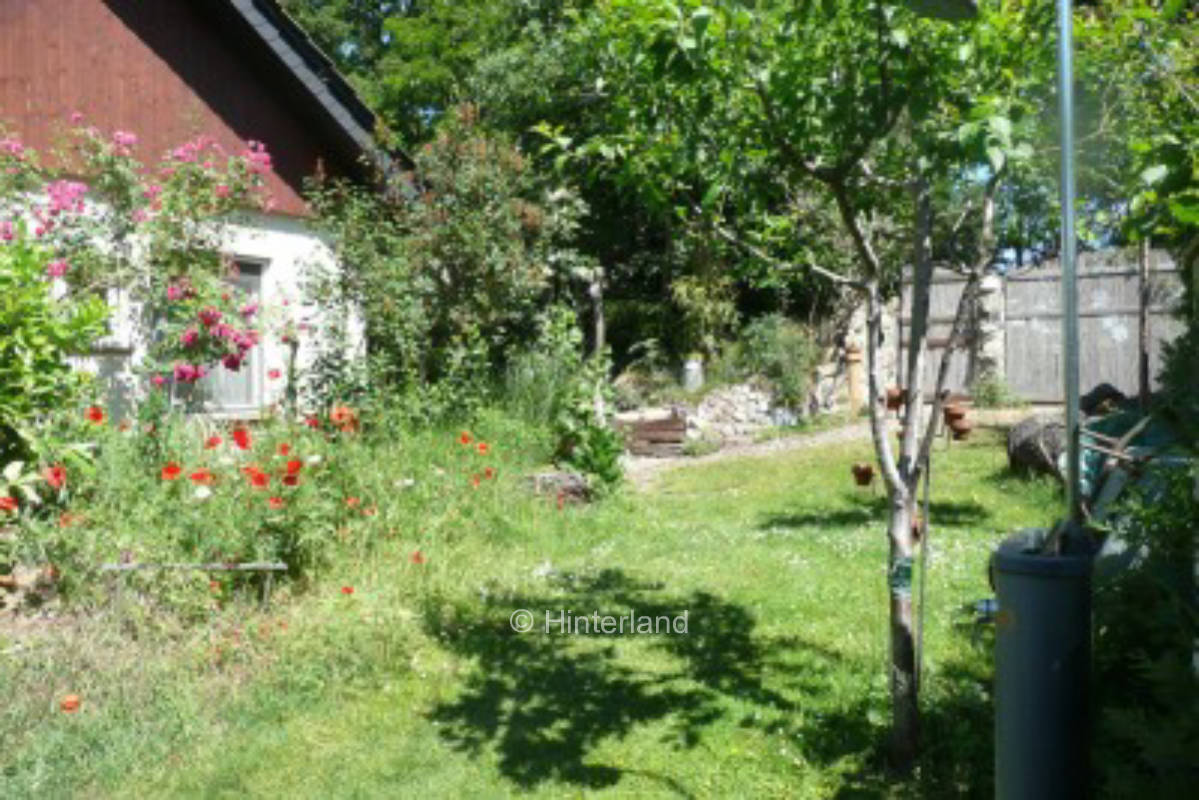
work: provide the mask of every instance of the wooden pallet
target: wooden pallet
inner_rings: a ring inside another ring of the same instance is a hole
[[[681,455],[685,444],[687,427],[685,414],[677,411],[667,417],[630,421],[618,421],[615,426],[624,436],[630,453],[640,456],[663,457]]]

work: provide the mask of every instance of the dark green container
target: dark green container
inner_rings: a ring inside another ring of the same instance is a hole
[[[1071,555],[1045,555],[1036,551],[1045,532],[1028,530],[1003,541],[992,557],[992,569],[997,598],[995,668],[995,775],[997,800],[1058,800],[1087,797],[1089,776],[1089,731],[1088,716],[1091,634],[1091,557],[1090,553]]]

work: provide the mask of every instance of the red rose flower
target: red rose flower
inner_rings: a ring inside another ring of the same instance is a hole
[[[238,448],[244,450],[248,450],[251,445],[251,438],[249,432],[243,428],[234,429],[232,436],[235,443]]]
[[[91,422],[95,424],[103,424],[105,420],[105,413],[103,409],[97,406],[90,406],[86,412],[86,418]]]
[[[66,481],[66,469],[61,465],[54,465],[43,470],[42,476],[47,483],[54,489],[61,489],[65,487]]]
[[[222,444],[223,440],[219,435],[213,435],[206,440],[204,446],[205,449],[214,449]]]
[[[161,478],[164,480],[172,481],[177,479],[183,470],[176,462],[168,462],[168,464],[161,469]]]

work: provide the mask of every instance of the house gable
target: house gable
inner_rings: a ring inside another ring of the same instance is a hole
[[[320,170],[333,175],[362,176],[361,154],[369,150],[373,117],[320,53],[271,0],[20,0],[0,5],[0,121],[29,144],[44,151],[56,142],[73,112],[82,112],[85,122],[106,130],[127,130],[139,136],[137,155],[144,163],[154,163],[166,150],[201,133],[211,135],[229,152],[242,152],[248,139],[265,142],[274,160],[268,184],[280,213],[304,215],[303,180]]]

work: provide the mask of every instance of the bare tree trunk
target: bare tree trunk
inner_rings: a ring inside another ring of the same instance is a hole
[[[889,530],[890,547],[889,592],[891,657],[890,684],[893,717],[889,746],[891,763],[896,769],[907,771],[913,766],[918,752],[920,736],[918,694],[917,690],[912,597],[911,590],[914,547],[911,524],[911,505],[905,493],[891,495]]]

